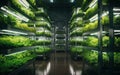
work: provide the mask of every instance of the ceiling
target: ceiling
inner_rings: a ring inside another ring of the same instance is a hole
[[[39,7],[43,7],[41,6],[46,7],[51,7],[49,8],[54,7],[69,7],[70,8],[74,6],[74,7],[77,6],[81,6],[81,5],[83,1],[84,0],[36,0],[38,8]],[[51,3],[51,1],[52,1],[52,2]]]

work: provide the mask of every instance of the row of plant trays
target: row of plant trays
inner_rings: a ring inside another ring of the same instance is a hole
[[[9,49],[11,48],[7,49],[2,49],[1,48],[0,53],[7,55],[5,54],[10,54],[21,51],[28,50],[32,50],[38,48],[40,46],[29,46],[27,47],[23,47],[13,48]]]
[[[28,67],[30,64],[33,64],[34,65],[34,62],[35,62],[35,58],[34,58],[28,61],[28,62],[23,65],[22,66],[16,69],[9,73],[6,74],[1,74],[1,75],[16,75],[24,70],[25,70],[26,67]],[[35,69],[35,66],[33,66],[33,69]],[[35,73],[35,72],[32,72]],[[33,71],[34,71],[34,70]]]

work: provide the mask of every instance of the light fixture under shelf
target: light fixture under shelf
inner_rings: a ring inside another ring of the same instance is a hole
[[[0,8],[2,9],[0,10],[4,10],[3,11],[8,13],[9,14],[10,14],[15,17],[19,19],[20,20],[24,20],[22,21],[28,22],[29,20],[29,19],[19,13],[18,13],[6,6],[4,6]]]
[[[91,21],[89,22],[92,22],[98,19],[98,14],[94,15],[92,18],[88,19]],[[109,14],[109,12],[107,11],[103,13],[102,16],[103,17]]]
[[[19,0],[19,1],[24,7],[28,9],[30,5],[29,4],[26,0]]]
[[[13,34],[18,35],[29,35],[26,33],[16,31],[3,29],[3,30],[0,31],[5,32],[8,34],[12,34],[15,35]]]
[[[93,0],[95,1],[91,2],[92,3],[88,6],[91,8],[95,7],[95,5],[96,5],[98,0]]]

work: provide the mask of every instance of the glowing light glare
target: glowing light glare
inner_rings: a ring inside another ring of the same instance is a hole
[[[50,0],[51,3],[55,2],[53,1],[55,0]]]
[[[120,8],[114,8],[113,11],[120,11]]]
[[[88,20],[90,20],[90,22],[92,22],[98,19],[98,14],[97,14]],[[103,13],[102,16],[103,17],[109,14],[108,10],[107,12]]]
[[[51,63],[49,62],[47,65],[47,67],[45,71],[45,75],[48,75],[49,72],[51,67]]]
[[[71,3],[75,2],[73,1],[75,0],[70,0]]]
[[[11,33],[16,34],[28,35],[27,34],[27,33],[20,32],[9,30],[0,30],[2,31]]]
[[[82,8],[77,8],[77,13],[79,13],[79,10]]]
[[[98,0],[94,0],[89,6],[89,7],[93,7],[92,8],[96,5]]]
[[[6,7],[1,7],[1,9],[9,14],[10,14],[14,16],[19,19],[24,21],[27,22],[29,21],[29,19],[25,17],[20,14],[13,11],[6,9],[9,7],[4,6]]]
[[[88,20],[92,21],[90,22],[92,22],[98,19],[98,14],[97,14]]]
[[[19,1],[24,7],[28,9],[29,7],[29,3],[25,0],[19,0]]]
[[[70,68],[71,75],[75,75],[74,69],[73,69],[72,65],[69,65],[69,70]]]
[[[82,71],[81,70],[77,70],[79,71],[76,71],[76,75],[82,75]]]
[[[120,15],[120,13],[114,13],[115,17],[119,17]]]

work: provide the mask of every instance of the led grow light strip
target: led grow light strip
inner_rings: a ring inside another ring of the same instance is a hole
[[[114,8],[113,11],[120,11],[120,8]]]
[[[19,1],[24,7],[28,9],[29,7],[29,3],[25,0],[19,0]]]
[[[27,35],[27,33],[20,32],[9,30],[0,30],[2,31],[11,33],[18,34]]]
[[[0,34],[5,34],[8,35],[6,34],[11,35],[16,35],[12,33],[0,32]]]
[[[17,52],[6,55],[4,56],[9,56],[21,53],[28,51],[26,50],[18,52]]]
[[[97,14],[88,20],[90,20],[90,22],[92,22],[98,19],[98,14]],[[103,13],[102,16],[103,17],[109,14],[108,10],[107,12]]]
[[[96,5],[98,0],[93,0],[95,1],[91,2],[92,3],[88,6],[91,8],[92,6],[92,8]]]
[[[10,10],[9,9],[7,6],[3,6],[5,7],[1,7],[2,10],[16,17],[16,18],[20,18],[19,19],[24,21],[27,22],[29,21],[29,19],[25,17],[20,14]]]

